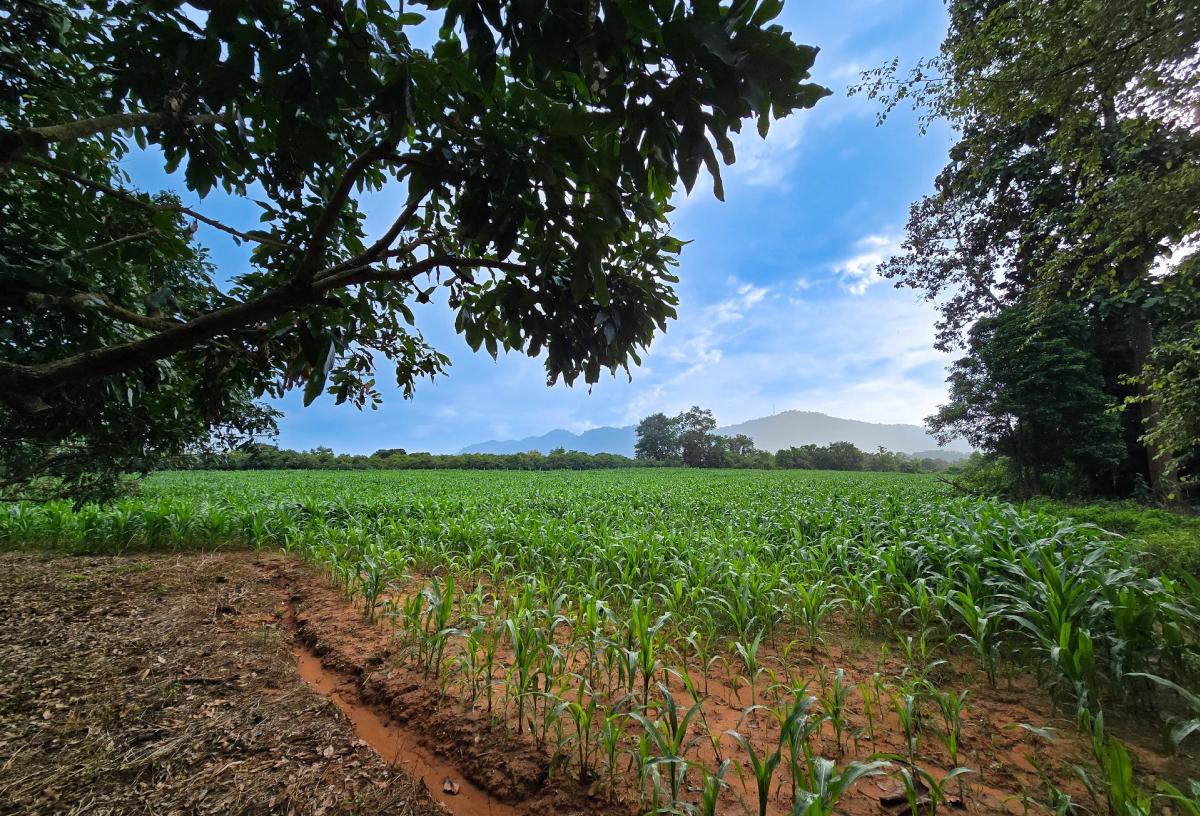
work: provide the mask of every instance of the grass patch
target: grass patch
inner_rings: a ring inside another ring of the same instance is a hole
[[[1200,576],[1200,516],[1192,514],[1144,506],[1131,501],[1105,501],[1080,504],[1038,499],[1028,503],[1028,507],[1046,510],[1056,515],[1092,524],[1134,540],[1146,555],[1149,566],[1153,569],[1169,573],[1184,571]]]

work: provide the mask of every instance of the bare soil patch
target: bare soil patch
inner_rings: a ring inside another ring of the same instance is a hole
[[[283,558],[258,552],[124,557],[54,558],[6,553],[0,559],[0,814],[327,814],[380,813],[422,816],[444,812],[417,780],[388,764],[357,736],[352,726],[327,699],[310,689],[298,675],[292,637],[282,621],[286,592],[272,577]]]

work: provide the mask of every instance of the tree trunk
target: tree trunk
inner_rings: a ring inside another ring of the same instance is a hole
[[[1150,359],[1150,355],[1153,348],[1153,327],[1141,308],[1133,307],[1127,323],[1129,340],[1136,374],[1140,376]],[[1146,452],[1149,483],[1152,490],[1161,490],[1169,480],[1168,464],[1160,449],[1152,443],[1143,442]],[[1157,423],[1160,410],[1159,401],[1151,395],[1146,383],[1139,379],[1137,385],[1140,400],[1138,406],[1144,433],[1151,431]]]
[[[1126,318],[1126,337],[1132,353],[1133,376],[1140,377],[1149,361],[1153,346],[1153,326],[1144,309],[1139,305],[1130,306]],[[1158,447],[1148,442],[1144,442],[1148,479],[1151,490],[1161,491],[1169,480],[1168,463]],[[1153,253],[1144,253],[1150,257],[1127,259],[1118,266],[1118,278],[1125,286],[1138,287],[1148,273],[1153,257]],[[1157,399],[1151,396],[1147,384],[1138,379],[1137,384],[1138,394],[1141,399],[1138,403],[1143,429],[1143,435],[1153,429],[1158,419],[1160,407]]]
[[[1153,344],[1153,328],[1145,309],[1138,303],[1129,308],[1126,318],[1126,338],[1132,353],[1133,365],[1133,376],[1140,378],[1149,362]],[[1116,270],[1119,283],[1126,289],[1140,290],[1146,281],[1157,252],[1156,242],[1145,241],[1137,254],[1119,261]],[[1102,92],[1099,99],[1101,110],[1100,127],[1112,140],[1102,160],[1112,176],[1117,174],[1117,165],[1113,152],[1120,137],[1119,121],[1113,94]],[[1168,479],[1167,462],[1156,445],[1143,441],[1146,455],[1147,474],[1150,488],[1155,491],[1162,491]],[[1139,380],[1137,385],[1139,397],[1138,409],[1142,419],[1143,435],[1155,426],[1159,413],[1158,401],[1151,397],[1147,385]]]

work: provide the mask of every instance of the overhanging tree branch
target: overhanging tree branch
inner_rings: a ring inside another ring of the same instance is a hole
[[[75,252],[62,259],[65,264],[86,256],[98,253],[122,244],[133,242],[159,234],[160,230],[156,227],[151,227],[145,230],[108,241],[104,243]]]
[[[122,322],[152,331],[163,331],[180,325],[179,321],[175,321],[143,314],[125,308],[115,303],[107,296],[97,292],[81,292],[66,296],[43,292],[29,291],[17,293],[15,297],[4,301],[10,303],[17,302],[29,308],[38,309],[59,305],[63,305],[77,309],[93,309]]]
[[[384,140],[367,149],[353,160],[342,175],[309,236],[308,244],[295,273],[295,280],[307,281],[311,279],[316,272],[322,256],[326,250],[328,238],[354,186],[373,163],[391,154],[395,148],[395,142]]]
[[[227,114],[178,115],[168,112],[113,114],[46,126],[0,131],[0,167],[14,162],[29,152],[41,150],[52,143],[84,138],[97,134],[142,127],[181,125],[207,125],[216,124],[228,119]]]
[[[63,359],[38,365],[26,365],[0,362],[0,393],[5,393],[9,404],[35,408],[41,401],[39,395],[70,384],[93,380],[133,370],[203,342],[251,327],[258,322],[278,316],[300,307],[318,303],[327,291],[370,282],[407,282],[441,267],[453,269],[488,268],[517,273],[529,271],[525,265],[496,259],[435,255],[396,270],[382,270],[374,268],[348,269],[315,282],[292,280],[250,300],[206,313],[184,323],[172,323],[155,335],[135,341],[79,353]],[[142,317],[130,312],[127,317]]]

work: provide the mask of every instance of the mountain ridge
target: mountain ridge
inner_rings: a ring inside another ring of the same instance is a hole
[[[874,423],[831,416],[820,412],[790,410],[718,428],[717,432],[726,435],[745,434],[753,438],[757,447],[773,452],[781,448],[810,444],[825,445],[839,441],[850,441],[862,450],[872,451],[881,446],[893,451],[911,454],[947,454],[947,458],[968,454],[971,449],[960,439],[942,448],[921,426],[901,423]],[[484,441],[463,447],[457,453],[519,453],[537,450],[545,454],[558,447],[589,453],[613,453],[633,457],[636,438],[635,425],[618,427],[604,426],[577,433],[562,429],[554,429],[544,434],[516,439]]]

